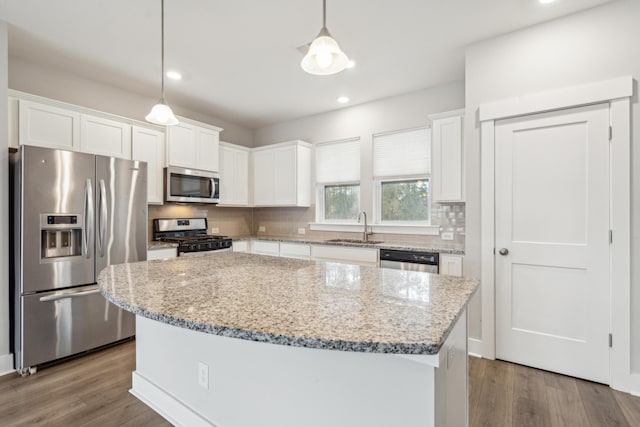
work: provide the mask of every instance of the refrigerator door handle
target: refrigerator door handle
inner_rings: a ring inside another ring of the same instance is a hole
[[[75,292],[71,291],[62,292],[58,292],[54,294],[41,297],[38,299],[42,302],[46,302],[55,301],[63,299],[90,295],[99,293],[100,292],[96,285],[95,288],[84,291]]]
[[[93,236],[94,232],[93,225],[94,216],[93,197],[93,188],[91,179],[88,178],[85,183],[84,202],[84,210],[83,214],[84,218],[83,251],[86,258],[91,258],[90,247],[93,243]]]
[[[106,188],[105,181],[101,178],[99,189],[100,189],[98,213],[99,217],[98,226],[99,226],[98,235],[98,242],[99,256],[102,257],[104,256],[104,241],[107,231],[107,222],[106,222],[108,214],[107,205],[106,192]]]

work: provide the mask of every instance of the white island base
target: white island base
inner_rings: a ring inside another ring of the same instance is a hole
[[[136,332],[136,370],[133,374],[132,393],[176,426],[257,427],[390,427],[468,426],[467,369],[467,319],[465,310],[437,355],[410,355],[367,353],[313,349],[256,342],[201,333],[137,316]],[[206,365],[204,374],[201,362]]]

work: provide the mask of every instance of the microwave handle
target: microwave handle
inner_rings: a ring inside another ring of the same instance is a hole
[[[211,189],[210,198],[213,199],[215,195],[216,191],[216,185],[215,178],[210,178],[210,183]]]

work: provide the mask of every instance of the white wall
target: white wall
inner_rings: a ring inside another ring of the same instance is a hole
[[[9,231],[7,227],[9,223],[8,182],[9,177],[8,172],[8,133],[7,102],[0,102],[0,134],[6,137],[0,137],[0,374],[13,369],[13,358],[10,351],[9,283]],[[8,27],[5,22],[0,21],[0,99],[6,99],[7,95]]]
[[[70,73],[59,69],[47,68],[18,57],[9,56],[9,88],[105,112],[143,121],[145,116],[157,101],[157,97],[150,97],[96,81],[80,75]],[[251,130],[228,121],[203,112],[196,112],[171,102],[169,103],[176,114],[223,128],[221,139],[225,141],[249,147],[253,146],[253,134]]]
[[[640,38],[640,0],[620,0],[610,4],[475,44],[466,50],[466,100],[467,118],[476,118],[479,104],[522,95],[629,75],[638,80],[640,76],[640,57],[638,45]],[[633,372],[640,372],[640,173],[640,115],[636,86],[632,109],[632,224],[632,346]],[[465,129],[466,171],[467,186],[465,275],[479,276],[480,270],[480,140],[477,120],[467,119]],[[469,320],[473,325],[478,323],[478,318]]]

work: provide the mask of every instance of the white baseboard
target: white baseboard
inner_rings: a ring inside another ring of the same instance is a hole
[[[482,358],[482,340],[472,338],[468,338],[468,355],[479,358]]]
[[[15,372],[14,365],[14,359],[13,354],[9,353],[10,354],[0,355],[0,376],[10,374]]]
[[[150,381],[135,370],[132,374],[132,388],[128,391],[167,420],[174,425],[180,427],[216,427],[216,425],[202,417],[166,391]]]

